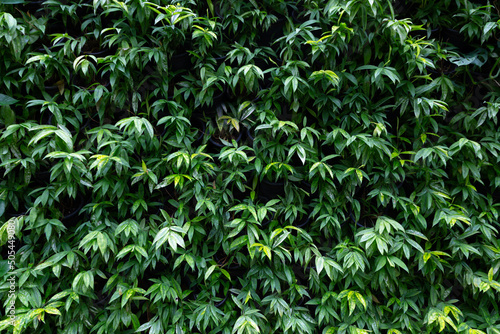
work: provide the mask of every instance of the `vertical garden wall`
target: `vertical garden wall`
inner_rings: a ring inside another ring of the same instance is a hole
[[[500,244],[498,240],[500,197],[500,133],[497,114],[500,107],[500,7],[498,1],[441,0],[349,1],[226,0],[212,1],[125,0],[35,1],[0,0],[0,264],[1,331],[7,333],[443,333],[500,333],[499,294]],[[14,322],[8,315],[15,308]]]

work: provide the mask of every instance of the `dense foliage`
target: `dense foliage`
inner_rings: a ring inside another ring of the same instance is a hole
[[[55,0],[37,1],[1,0],[0,5],[0,263],[1,331],[19,333],[460,333],[500,333],[499,294],[500,243],[498,239],[500,196],[500,132],[498,122],[500,103],[500,26],[498,1],[468,0],[366,0],[263,0],[178,1],[158,0]],[[16,323],[13,329],[6,311],[12,300],[8,271],[16,276]],[[8,249],[16,250],[15,269],[9,270]],[[15,244],[8,241],[8,224],[15,224]]]

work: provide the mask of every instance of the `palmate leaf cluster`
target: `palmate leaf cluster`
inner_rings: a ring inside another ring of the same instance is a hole
[[[279,1],[56,0],[36,1],[0,0],[0,263],[1,331],[8,333],[443,333],[499,333],[500,245],[498,240],[500,196],[500,134],[497,117],[500,106],[500,6],[497,0]],[[13,327],[7,314],[11,274],[16,277],[16,321]],[[15,266],[9,269],[8,251],[16,251]],[[9,226],[15,226],[15,242],[9,239]]]

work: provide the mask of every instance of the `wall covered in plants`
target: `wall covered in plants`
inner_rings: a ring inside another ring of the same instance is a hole
[[[0,328],[5,333],[439,333],[500,333],[499,294],[500,244],[498,240],[500,197],[500,134],[497,114],[500,107],[500,7],[497,0],[298,1],[276,0],[255,1],[125,0],[34,1],[0,0],[0,297],[2,302]],[[7,315],[15,307],[15,322]]]

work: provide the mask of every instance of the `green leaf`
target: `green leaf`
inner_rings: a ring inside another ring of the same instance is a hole
[[[363,306],[365,309],[365,311],[367,307],[365,299],[360,293],[356,292],[355,293],[356,297]]]
[[[107,249],[107,240],[103,233],[102,232],[98,232],[96,238],[98,247],[103,257]]]
[[[0,261],[0,276],[3,277],[4,277],[4,275],[10,271],[10,267],[8,261],[9,260],[3,260],[5,261]]]
[[[19,100],[13,98],[6,95],[0,93],[0,106],[6,106],[19,102]]]
[[[205,280],[207,280],[210,276],[217,266],[218,265],[214,265],[210,266],[205,274]]]
[[[409,272],[408,268],[405,263],[404,263],[398,258],[394,256],[390,256],[389,259],[397,265],[403,269],[407,272]]]
[[[316,267],[316,269],[318,273],[319,275],[323,269],[324,264],[324,260],[323,257],[319,256],[317,256],[315,261]]]
[[[375,272],[378,271],[384,267],[387,261],[387,260],[386,256],[379,256],[376,261],[376,265]]]
[[[46,310],[44,311],[50,314],[61,315],[60,311],[57,308],[53,307],[47,307],[43,309]]]
[[[221,268],[221,273],[229,279],[227,280],[231,280],[230,274],[224,269]]]
[[[128,245],[119,252],[116,256],[117,259],[121,259],[122,258],[127,254],[134,250],[135,245]]]
[[[13,110],[8,106],[0,106],[0,117],[5,125],[7,127],[13,124],[15,124],[16,120],[16,116]]]

